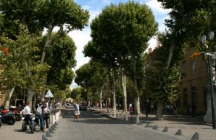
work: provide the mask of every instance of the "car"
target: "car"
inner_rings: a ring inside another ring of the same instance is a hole
[[[87,109],[87,105],[81,105],[80,107],[80,111],[86,111]]]

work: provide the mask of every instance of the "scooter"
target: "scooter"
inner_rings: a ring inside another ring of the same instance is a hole
[[[15,117],[16,121],[20,121],[21,120],[21,116],[19,111],[18,111],[16,106],[12,106],[8,109],[11,111],[12,111]]]
[[[35,130],[35,116],[29,115],[23,115],[22,120],[23,120],[22,127],[22,131],[25,132],[26,132],[28,125],[32,134],[33,134]]]
[[[15,116],[11,111],[7,110],[5,110],[5,109],[1,111],[1,122],[6,124],[13,125],[14,125],[14,124],[16,120],[15,121]]]

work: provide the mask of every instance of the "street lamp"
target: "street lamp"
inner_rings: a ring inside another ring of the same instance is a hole
[[[212,60],[216,59],[215,58],[215,53],[213,53],[209,52],[204,54],[207,56],[208,56],[209,75],[209,80],[210,80],[209,82],[211,97],[212,117],[212,124],[214,130],[216,126],[215,121],[215,113],[214,98],[214,94],[213,79],[213,75],[214,77],[212,70]],[[210,51],[210,50],[207,44],[206,43],[206,37],[204,34],[201,38],[201,42],[206,46],[209,51]],[[213,40],[214,36],[214,31],[213,33],[212,31],[208,33],[210,41],[211,40]]]

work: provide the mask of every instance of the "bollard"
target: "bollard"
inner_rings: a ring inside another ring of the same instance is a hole
[[[44,134],[42,136],[42,140],[48,140]]]
[[[168,127],[165,127],[162,132],[168,132]]]
[[[146,128],[149,127],[149,123],[148,122],[145,126]]]
[[[126,121],[128,121],[128,115],[126,111],[126,115],[125,118],[126,116]]]
[[[58,123],[56,122],[53,124],[58,125]]]
[[[136,121],[137,125],[141,125],[141,123],[139,119],[139,115],[136,116]]]
[[[117,118],[119,118],[119,112],[117,110],[117,114],[116,112],[117,115]]]
[[[196,133],[192,136],[191,140],[199,140],[199,133],[198,132],[194,132]]]
[[[46,131],[45,135],[46,133],[46,137],[52,137],[50,133],[47,131]]]
[[[123,121],[124,116],[123,111],[121,114],[121,118]]]
[[[158,128],[158,126],[156,124],[153,128],[153,130],[157,130]]]
[[[51,129],[53,128],[49,128],[49,133],[53,133],[55,132]]]
[[[52,125],[51,128],[53,130],[55,130],[56,129],[54,125]]]
[[[182,130],[180,129],[174,134],[177,135],[182,135]]]
[[[114,109],[113,114],[114,116],[112,117],[116,118],[116,111]]]

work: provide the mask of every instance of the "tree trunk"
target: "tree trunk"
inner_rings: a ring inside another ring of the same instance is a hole
[[[171,45],[170,47],[169,54],[167,62],[167,68],[171,67],[170,66],[173,55],[174,45]]]
[[[139,115],[141,114],[140,109],[140,97],[138,96],[139,97],[135,97],[134,101],[135,99],[135,109],[136,107],[135,113]]]
[[[157,105],[157,109],[156,118],[158,119],[162,119],[163,117],[163,104],[162,103],[158,103]],[[171,45],[170,47],[169,54],[167,62],[167,68],[171,67],[170,66],[173,55],[174,45]]]
[[[30,103],[29,107],[32,108],[34,105],[33,106],[32,101],[34,94],[34,92],[33,91],[28,89],[27,96],[27,102],[31,102]]]
[[[10,104],[10,100],[13,93],[15,89],[15,87],[13,87],[7,94],[4,106],[5,109],[9,109]]]
[[[113,69],[112,80],[112,85],[113,99],[113,108],[112,108],[114,112],[115,115],[116,109],[116,99],[115,86],[115,72]]]
[[[44,62],[46,53],[45,52],[46,48],[47,48],[51,41],[50,42],[51,34],[53,29],[52,24],[49,24],[49,27],[47,36],[44,48],[43,49],[42,55],[41,58],[41,62],[39,63],[43,64]]]
[[[122,81],[123,95],[123,112],[127,113],[127,96],[126,83],[126,75],[123,69],[121,67],[121,75],[122,79],[121,83]]]
[[[163,104],[159,102],[157,104],[156,117],[158,119],[163,119]]]
[[[90,107],[91,103],[90,99],[89,101],[88,99],[88,107]]]
[[[137,87],[137,81],[136,66],[136,62],[133,55],[132,54],[133,62],[133,76],[134,74],[133,84],[135,92],[137,92],[138,88]],[[136,94],[138,93],[135,94],[136,96],[134,100],[135,110],[134,110],[136,114],[141,114],[140,109],[140,100],[138,95]]]
[[[100,92],[100,108],[102,108],[102,105],[103,101],[102,96],[103,92],[104,84],[103,85]]]

